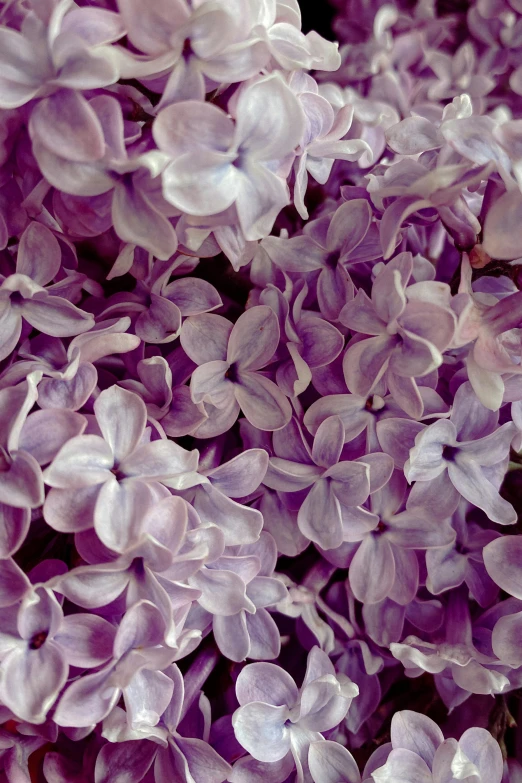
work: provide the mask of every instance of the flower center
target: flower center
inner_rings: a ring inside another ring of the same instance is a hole
[[[458,448],[450,445],[444,445],[442,452],[442,458],[449,462],[454,462],[459,450]]]
[[[230,365],[228,369],[225,373],[225,377],[233,383],[237,383],[238,381],[238,374],[237,367],[235,363],[234,363]]]
[[[37,650],[41,648],[45,642],[49,633],[45,631],[42,631],[35,634],[31,639],[29,643],[29,649],[33,650]]]

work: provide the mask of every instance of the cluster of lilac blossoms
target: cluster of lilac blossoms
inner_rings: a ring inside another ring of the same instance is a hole
[[[303,31],[298,0],[0,0],[0,783],[522,783],[522,617],[522,6],[521,0],[392,0],[332,0],[330,38]]]

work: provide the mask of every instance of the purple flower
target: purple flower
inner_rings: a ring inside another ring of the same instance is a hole
[[[25,596],[19,609],[6,612],[2,632],[2,644],[0,670],[0,699],[20,719],[37,724],[43,723],[49,710],[52,706],[68,677],[69,664],[82,669],[98,667],[110,658],[115,628],[102,618],[86,614],[76,614],[64,617],[60,605],[51,591],[41,586]]]
[[[279,326],[274,312],[267,306],[257,306],[242,314],[234,326],[223,317],[214,315],[192,316],[182,326],[181,342],[186,354],[200,366],[192,373],[191,388],[193,403],[208,403],[212,406],[208,412],[213,421],[213,430],[206,436],[222,434],[236,421],[240,408],[250,423],[262,429],[275,430],[285,427],[291,416],[291,407],[286,397],[272,381],[259,371],[271,361],[279,341]]]
[[[288,754],[292,754],[299,773],[308,766],[308,751],[310,744],[321,739],[321,732],[336,726],[346,714],[351,701],[358,693],[358,688],[344,675],[337,675],[327,655],[315,646],[309,653],[306,673],[300,691],[290,676],[278,666],[269,663],[251,664],[245,667],[239,675],[236,685],[236,693],[240,706],[232,718],[236,738],[256,760],[270,762],[281,762]]]
[[[212,105],[196,101],[186,101],[163,109],[154,123],[154,137],[159,149],[172,159],[162,173],[164,197],[174,206],[190,215],[210,215],[222,212],[235,204],[240,226],[247,240],[260,239],[269,233],[280,210],[289,203],[288,187],[278,170],[287,156],[291,155],[301,138],[304,124],[302,109],[293,93],[277,75],[269,75],[243,88],[234,107],[235,124],[223,111]],[[201,136],[202,127],[206,133]]]
[[[62,297],[53,295],[52,285],[47,291],[44,286],[48,285],[56,276],[60,268],[61,253],[59,243],[50,230],[37,223],[31,223],[21,237],[18,251],[15,274],[3,277],[0,287],[0,359],[4,359],[16,346],[21,334],[23,320],[44,334],[56,337],[73,336],[89,330],[95,325],[91,315],[81,310]]]
[[[154,496],[162,493],[162,486],[169,485],[180,489],[198,480],[195,473],[198,460],[198,451],[188,452],[167,438],[148,442],[145,433],[147,414],[145,404],[137,395],[115,386],[100,394],[94,405],[98,434],[79,435],[66,443],[46,470],[44,480],[52,488],[45,501],[44,514],[46,521],[57,530],[74,532],[94,527],[102,543],[116,551],[124,552],[131,539],[133,525],[137,523]]]

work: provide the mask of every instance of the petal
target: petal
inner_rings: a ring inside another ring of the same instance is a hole
[[[301,532],[307,538],[327,550],[339,547],[343,539],[343,530],[341,520],[340,504],[333,491],[330,483],[325,480],[319,480],[312,488],[300,508],[298,515],[298,525]]]
[[[197,469],[199,455],[197,450],[187,451],[172,440],[162,439],[143,444],[136,449],[125,459],[120,463],[120,469],[125,476],[161,481],[176,489],[182,489],[186,476],[192,487],[191,476]]]
[[[415,155],[430,150],[439,148],[442,145],[443,141],[435,124],[421,116],[411,116],[392,126],[386,130],[386,139],[388,144],[391,149],[400,154],[407,155]]]
[[[28,532],[31,519],[31,513],[29,508],[17,508],[0,503],[0,559],[9,558],[13,553],[17,551],[22,544]]]
[[[416,436],[425,429],[425,425],[418,422],[405,419],[393,418],[380,420],[377,424],[377,435],[380,444],[384,451],[393,457],[396,467],[402,469],[409,457],[410,451],[415,444]]]
[[[194,781],[205,781],[205,783],[223,783],[231,773],[231,767],[208,743],[196,738],[186,738],[178,735],[176,742],[179,749],[182,753],[188,765],[189,773]]]
[[[85,675],[71,684],[60,699],[53,718],[59,726],[89,727],[105,718],[116,704],[121,694],[120,690],[110,685],[109,680],[111,669],[105,668],[93,674]]]
[[[181,278],[162,288],[162,295],[177,305],[181,313],[185,317],[201,314],[221,307],[223,303],[219,294],[215,287],[203,279],[193,278]]]
[[[89,398],[96,387],[98,376],[96,368],[91,363],[81,363],[74,377],[68,381],[57,378],[45,378],[40,382],[38,390],[39,394],[38,401],[41,408],[55,409],[64,408],[75,411],[81,408]]]
[[[31,414],[26,420],[20,434],[19,447],[33,456],[40,465],[46,465],[54,459],[59,451],[68,440],[81,434],[87,423],[85,417],[68,410],[40,410]]]
[[[342,204],[333,215],[328,228],[326,243],[328,251],[341,250],[343,255],[351,253],[360,243],[366,234],[372,219],[371,207],[366,199],[353,199]]]
[[[93,614],[77,613],[64,618],[58,632],[54,637],[55,643],[59,645],[67,662],[71,665],[82,668],[92,668],[103,664],[112,657],[112,650],[116,631],[115,627],[106,620]]]
[[[274,311],[269,306],[256,306],[249,309],[239,317],[231,332],[228,344],[227,361],[230,365],[234,364],[242,370],[257,370],[265,366],[271,359],[279,343],[279,325]]]
[[[372,775],[376,783],[432,783],[432,775],[430,769],[420,757],[411,751],[403,749],[394,749],[391,752],[385,765],[373,771]]]
[[[312,458],[316,465],[328,468],[336,464],[340,457],[345,440],[344,426],[342,420],[339,416],[331,416],[324,420],[318,427],[315,437],[312,452]]]
[[[492,647],[495,654],[502,662],[516,668],[522,665],[522,611],[518,613],[507,615],[500,618],[496,623],[493,630],[492,639]]]
[[[68,668],[58,647],[51,642],[47,642],[38,650],[15,649],[2,661],[2,679],[0,685],[0,698],[20,719],[37,724],[43,723],[49,710],[67,679]]]
[[[279,213],[290,201],[287,182],[267,168],[256,161],[250,161],[247,169],[238,172],[240,176],[235,183],[237,188],[237,194],[236,207],[240,226],[246,239],[252,241],[262,239],[268,236]]]
[[[385,538],[381,536],[369,534],[361,543],[353,559],[349,569],[349,580],[355,597],[363,603],[375,604],[387,597],[393,585],[395,577],[395,564],[391,546]],[[376,573],[380,575],[379,581],[373,577]]]
[[[30,588],[30,583],[28,578],[11,557],[4,560],[0,560],[0,607],[3,608],[16,604]]]
[[[222,316],[211,314],[202,314],[188,318],[183,325],[180,337],[181,345],[188,356],[199,365],[209,362],[226,360],[228,341],[234,325]]]
[[[282,158],[293,151],[301,139],[304,129],[304,114],[296,97],[282,79],[276,74],[271,74],[254,83],[241,92],[236,108],[236,125],[235,144],[248,154],[253,154],[261,160],[268,161]]]
[[[234,394],[246,418],[253,426],[263,430],[270,431],[281,429],[290,421],[292,413],[291,407],[287,398],[273,382],[259,373],[247,372],[241,372],[238,379],[238,383],[234,384]]]
[[[202,594],[198,600],[199,604],[207,611],[215,615],[226,616],[235,615],[243,610],[252,611],[253,605],[246,595],[245,584],[241,577],[231,571],[217,570],[210,568],[205,568],[200,570],[190,578],[190,585],[200,590]]]
[[[391,740],[394,748],[401,748],[409,750],[416,754],[425,761],[428,766],[432,767],[435,752],[444,739],[442,732],[435,722],[423,714],[402,709],[393,716],[391,726]]]
[[[102,483],[112,476],[110,472],[114,464],[114,458],[110,447],[101,437],[94,435],[82,435],[71,439],[64,445],[52,463],[44,472],[44,480],[50,486],[62,489],[80,489]]]
[[[217,214],[226,210],[233,204],[237,197],[240,185],[239,173],[232,163],[232,154],[208,150],[197,150],[197,154],[188,152],[177,158],[167,166],[162,175],[163,187],[163,195],[166,201],[187,214],[197,216],[204,216]],[[177,109],[178,103],[172,107]]]
[[[262,483],[268,467],[269,459],[267,452],[262,449],[249,449],[218,467],[206,473],[213,486],[228,497],[245,497],[255,490]]]
[[[102,434],[114,455],[116,465],[135,450],[143,435],[147,418],[147,414],[145,405],[139,396],[115,385],[100,394],[94,404],[94,411]]]
[[[9,505],[19,508],[35,508],[43,504],[44,498],[44,490],[41,470],[35,458],[26,452],[20,451],[13,453],[8,469],[2,472],[2,480],[0,484],[0,502]]]
[[[487,478],[479,466],[472,459],[461,459],[448,464],[448,474],[453,484],[463,497],[483,510],[492,521],[505,525],[516,524],[517,514],[513,506],[501,497],[497,490]]]
[[[505,536],[489,543],[483,550],[484,563],[488,573],[495,583],[509,594],[522,600],[522,538],[518,536]]]
[[[96,758],[95,775],[96,783],[139,783],[143,779],[155,758],[157,751],[157,746],[154,742],[138,741],[127,741],[129,742],[108,743],[102,747]]]
[[[231,546],[252,543],[258,540],[263,524],[262,514],[256,509],[237,503],[217,490],[206,487],[197,490],[193,504],[202,522],[217,525],[224,533],[226,546]]]
[[[66,533],[79,532],[93,527],[95,508],[102,484],[95,485],[71,490],[65,489],[52,489],[48,492],[44,505],[43,512],[45,521],[55,530]]]
[[[293,492],[305,489],[314,484],[316,480],[319,480],[323,471],[315,465],[304,464],[299,462],[295,462],[277,457],[270,458],[267,472],[264,478],[265,485],[273,489],[283,492]]]
[[[112,204],[112,220],[116,234],[124,241],[144,248],[153,254],[158,259],[166,260],[174,254],[178,245],[177,235],[171,222],[153,206],[134,180],[126,180],[115,187]]]
[[[311,743],[308,755],[308,763],[314,783],[360,783],[361,777],[355,760],[350,752],[337,742],[325,741]]]
[[[343,360],[343,370],[346,383],[350,391],[355,394],[366,396],[372,387],[382,375],[386,368],[388,360],[393,350],[395,342],[393,338],[384,335],[363,340],[348,347]]]
[[[42,224],[35,222],[31,222],[21,236],[18,251],[16,269],[17,273],[26,275],[40,285],[45,286],[55,278],[60,268],[61,254],[60,245],[52,232]]]
[[[227,616],[215,615],[213,619],[213,631],[215,641],[221,653],[227,658],[233,661],[238,662],[244,661],[249,654],[250,650],[250,641],[247,628],[245,611],[242,611],[235,615]]]
[[[246,626],[250,641],[250,648],[248,653],[248,657],[254,660],[270,660],[278,657],[281,650],[281,642],[279,630],[274,620],[268,611],[263,608],[258,608],[255,614],[250,614],[246,615]]]
[[[100,566],[81,566],[72,570],[59,581],[60,592],[79,606],[88,609],[97,608],[113,601],[122,594],[129,582],[130,576],[126,569],[112,564],[108,566],[105,564]]]
[[[223,111],[213,104],[196,101],[181,101],[165,108],[158,114],[153,126],[153,136],[159,148],[175,159],[186,153],[194,153],[197,158],[205,150],[215,150],[224,153],[229,149],[233,141],[234,127],[232,122]]]
[[[464,732],[459,741],[459,746],[470,761],[475,765],[479,772],[481,779],[491,781],[494,783],[501,780],[503,772],[503,762],[501,750],[498,743],[489,732],[482,728],[476,727],[472,727]]]
[[[255,758],[260,761],[272,762],[282,760],[290,748],[290,730],[284,725],[288,714],[288,707],[284,706],[276,706],[260,702],[251,702],[239,708],[232,717],[232,722],[236,738],[241,745]]]
[[[50,336],[59,337],[66,337],[73,336],[89,330],[94,326],[93,316],[77,307],[62,297],[42,294],[29,300],[25,300],[22,307],[22,314],[25,320],[36,329]]]
[[[106,151],[102,128],[94,110],[80,93],[75,90],[62,89],[39,101],[31,115],[29,126],[31,137],[35,136],[53,153],[73,162],[91,162],[101,159]]]
[[[256,663],[245,666],[241,671],[236,681],[236,695],[240,706],[253,702],[262,702],[276,706],[281,706],[285,705],[291,708],[296,704],[298,697],[298,689],[292,677],[281,667],[270,663]]]
[[[485,251],[493,257],[503,260],[510,260],[518,258],[520,254],[520,243],[522,227],[522,196],[518,188],[508,191],[495,200],[493,204],[487,211],[484,227],[484,240],[482,244]]]

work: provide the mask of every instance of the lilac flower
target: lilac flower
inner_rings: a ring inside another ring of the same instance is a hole
[[[187,702],[187,687],[190,683],[191,671],[184,679],[176,665],[172,664],[161,673],[171,682],[168,689],[171,696],[158,722],[152,713],[143,714],[140,726],[129,727],[124,711],[116,706],[104,722],[104,734],[110,741],[101,750],[96,760],[96,783],[110,783],[115,770],[121,775],[126,775],[130,783],[138,783],[145,778],[149,769],[154,765],[155,780],[175,779],[176,775],[183,774],[186,780],[196,783],[223,783],[231,773],[231,767],[207,742],[197,737],[187,737],[177,729],[191,704]]]
[[[276,381],[288,397],[294,397],[304,392],[312,378],[311,370],[328,364],[338,356],[344,345],[343,336],[334,326],[313,313],[308,313],[302,309],[303,298],[308,294],[306,285],[296,290],[289,284],[284,293],[270,284],[260,293],[259,304],[271,306],[278,318],[280,330],[281,341],[285,340],[289,358],[280,364],[276,373]]]
[[[101,8],[71,8],[67,0],[47,5],[52,12],[44,19],[33,11],[28,14],[20,32],[8,27],[0,27],[2,78],[0,84],[0,106],[7,108],[19,107],[36,97],[57,89],[86,90],[113,84],[119,77],[115,53],[110,44],[123,36],[125,30],[119,15]],[[55,121],[60,124],[60,117],[56,114]],[[61,125],[65,130],[67,123],[62,120]]]
[[[60,268],[61,251],[58,242],[50,230],[37,223],[30,223],[20,240],[15,273],[3,278],[0,287],[0,359],[6,358],[16,346],[21,334],[23,320],[45,334],[57,337],[73,336],[89,330],[94,324],[92,316],[78,308],[62,297],[54,295],[52,288],[46,290],[44,287],[54,279]]]
[[[44,376],[38,385],[38,405],[42,408],[55,409],[64,408],[74,411],[78,410],[86,403],[96,386],[98,374],[94,363],[107,356],[115,353],[122,354],[139,347],[140,341],[137,336],[125,333],[130,325],[130,318],[123,318],[98,322],[88,331],[72,339],[66,351],[62,340],[41,335],[23,344],[19,351],[19,355],[24,358],[7,368],[0,378],[0,385],[4,387],[17,382],[31,372],[41,372]]]
[[[156,494],[167,484],[180,489],[198,480],[195,476],[198,458],[198,451],[188,452],[167,438],[149,442],[144,438],[147,415],[145,404],[137,395],[115,386],[101,393],[93,405],[100,434],[79,435],[66,443],[46,470],[44,480],[52,488],[45,501],[44,514],[47,522],[57,530],[78,531],[94,526],[102,542],[114,551],[123,552],[128,545],[132,529]]]
[[[376,523],[367,530],[354,530],[347,540],[361,541],[359,545],[351,547],[353,556],[350,563],[349,574],[350,585],[356,598],[365,604],[376,604],[388,597],[400,605],[408,605],[416,595],[419,582],[419,565],[414,550],[426,549],[430,552],[437,552],[439,548],[452,542],[455,536],[454,531],[445,523],[414,503],[400,511],[405,496],[405,482],[400,473],[395,472],[388,483],[371,496],[370,507]],[[375,573],[380,573],[379,581],[372,578]]]
[[[268,306],[257,306],[242,314],[234,326],[223,317],[214,315],[193,316],[183,324],[180,342],[188,356],[199,365],[192,375],[191,392],[193,403],[210,403],[213,407],[209,413],[215,423],[212,432],[207,435],[217,435],[227,430],[235,421],[241,409],[251,424],[263,429],[276,430],[284,427],[291,417],[291,410],[288,400],[274,383],[259,371],[271,361],[279,341],[279,328],[276,316]]]
[[[98,539],[89,531],[76,536],[76,544],[83,557],[89,564],[75,569],[55,580],[55,588],[77,605],[87,609],[102,607],[124,595],[128,610],[140,599],[153,602],[162,615],[165,625],[165,644],[179,649],[191,641],[183,631],[183,622],[192,602],[200,596],[200,590],[190,588],[186,583],[187,579],[199,570],[207,560],[215,560],[224,550],[224,541],[218,530],[193,531],[187,534],[187,507],[182,499],[170,496],[166,491],[166,497],[157,500],[143,515],[131,532],[131,538],[126,542],[125,553],[115,559],[114,553],[101,547]],[[199,634],[192,634],[190,638],[197,638]]]
[[[283,492],[297,492],[311,488],[300,507],[297,520],[300,531],[307,538],[327,550],[339,547],[344,540],[348,540],[353,526],[358,530],[371,528],[377,524],[376,519],[361,507],[371,493],[387,481],[392,470],[391,460],[386,455],[377,453],[355,461],[339,461],[344,441],[344,430],[341,418],[333,416],[325,420],[318,428],[311,453],[304,448],[303,462],[299,462],[279,457],[271,457],[264,483],[271,488]]]
[[[186,100],[205,100],[205,77],[217,83],[244,81],[258,74],[268,61],[270,55],[266,45],[254,28],[256,21],[254,10],[243,5],[220,2],[213,4],[203,2],[194,7],[184,0],[166,0],[153,8],[141,0],[119,0],[118,6],[128,30],[129,39],[141,51],[154,57],[167,54],[173,67],[163,92],[162,106]],[[164,70],[158,62],[157,73]]]
[[[426,565],[428,574],[427,587],[432,594],[436,595],[465,583],[469,587],[470,595],[482,606],[488,606],[493,602],[498,592],[497,587],[486,571],[483,558],[483,550],[491,542],[500,537],[499,533],[481,528],[476,524],[467,522],[466,515],[469,505],[462,500],[457,511],[453,516],[452,524],[457,534],[455,541],[445,546],[431,549],[426,552]]]
[[[353,116],[353,106],[344,106],[335,114],[334,109],[327,99],[319,94],[317,83],[309,76],[303,73],[294,73],[289,81],[289,85],[299,98],[305,117],[305,133],[299,147],[299,155],[294,165],[295,171],[294,203],[301,217],[306,220],[309,216],[304,201],[309,173],[318,183],[325,184],[329,177],[335,159],[354,161],[365,154],[372,160],[372,151],[368,144],[360,139],[344,139],[351,127]]]
[[[269,237],[262,242],[262,246],[274,264],[286,272],[303,274],[319,271],[317,282],[317,298],[322,315],[329,321],[338,321],[340,312],[347,301],[353,298],[354,287],[347,270],[348,264],[372,260],[381,254],[381,249],[373,245],[369,236],[368,248],[365,238],[370,230],[371,220],[371,211],[367,201],[362,199],[355,199],[341,205],[334,213],[329,220],[322,218],[309,224],[303,235],[287,238]]]
[[[417,390],[415,379],[427,374],[442,364],[442,352],[449,346],[453,338],[455,324],[452,312],[428,299],[430,283],[413,285],[428,287],[426,292],[419,297],[411,295],[407,286],[412,272],[412,257],[408,254],[401,254],[386,265],[373,283],[371,301],[362,289],[357,296],[345,305],[340,315],[342,323],[354,331],[376,336],[361,340],[349,346],[343,361],[343,368],[348,388],[355,394],[366,395],[387,369],[387,384],[401,406],[411,415],[418,417],[422,414],[422,401]]]
[[[172,159],[162,173],[164,197],[176,208],[193,215],[208,215],[220,213],[235,204],[240,225],[247,240],[259,239],[269,234],[278,213],[289,202],[288,187],[278,171],[284,159],[291,154],[301,139],[304,122],[301,107],[292,92],[277,75],[269,75],[242,89],[235,107],[236,124],[224,112],[209,104],[189,100],[162,110],[154,124],[154,137],[159,149]],[[200,136],[201,128],[205,128],[205,136]]]
[[[275,543],[266,532],[256,543],[239,547],[236,556],[226,551],[223,555],[204,566],[188,580],[190,585],[197,588],[201,594],[197,600],[204,612],[212,615],[212,627],[215,641],[222,654],[234,661],[244,661],[247,657],[256,660],[275,659],[280,653],[280,635],[276,624],[266,607],[271,607],[286,598],[286,589],[282,582],[272,576],[277,556]],[[200,622],[206,621],[204,614]]]
[[[309,653],[306,673],[300,691],[290,676],[276,665],[267,663],[251,664],[243,669],[236,682],[236,693],[240,706],[232,718],[236,738],[256,760],[270,762],[282,762],[290,752],[294,758],[300,780],[307,768],[309,744],[321,740],[320,732],[335,727],[346,714],[351,701],[358,693],[358,688],[344,675],[337,675],[327,655],[315,647]]]
[[[7,530],[12,525],[26,527],[28,520],[27,510],[42,505],[44,498],[42,472],[37,460],[31,453],[20,447],[21,432],[28,413],[38,397],[37,387],[39,373],[27,375],[27,381],[15,387],[9,387],[0,391],[0,452],[2,480],[0,490],[0,502],[4,510],[2,517]],[[20,514],[12,509],[23,509]]]
[[[83,669],[97,667],[110,658],[112,644],[115,632],[114,627],[102,618],[84,614],[77,614],[65,617],[57,600],[51,591],[38,586],[33,592],[26,595],[18,611],[6,612],[2,634],[2,644],[0,670],[0,699],[20,719],[37,724],[44,722],[46,715],[67,680],[69,664]]]
[[[517,328],[522,322],[522,298],[519,292],[503,298],[494,304],[484,304],[480,295],[474,295],[471,286],[471,266],[466,255],[462,263],[460,292],[454,301],[454,306],[459,315],[456,337],[456,342],[458,346],[474,343],[466,358],[466,366],[469,380],[477,396],[484,406],[492,410],[498,410],[502,404],[505,386],[501,374],[518,374],[520,370],[519,360],[520,352],[520,336]]]
[[[117,234],[122,240],[144,247],[160,259],[168,259],[175,252],[178,243],[175,231],[169,219],[169,206],[164,202],[152,177],[156,177],[163,163],[154,152],[129,156],[125,141],[125,127],[121,105],[117,99],[109,95],[96,95],[88,102],[71,91],[61,91],[45,99],[31,116],[30,131],[33,144],[33,152],[44,175],[51,184],[65,193],[92,199],[107,193],[112,218]],[[48,116],[60,116],[63,111],[77,117],[77,135],[82,137],[82,144],[78,145],[73,137],[68,146],[56,135],[53,127],[49,128]]]
[[[71,683],[59,701],[54,717],[57,724],[61,726],[87,727],[103,719],[117,703],[122,693],[125,700],[130,725],[139,724],[144,719],[155,724],[169,704],[173,689],[173,683],[161,670],[169,665],[174,655],[171,649],[162,645],[164,634],[164,623],[158,609],[149,601],[139,601],[126,613],[115,636],[110,663],[97,671]]]
[[[512,506],[498,494],[498,488],[495,484],[494,467],[501,465],[508,455],[510,444],[513,439],[515,432],[513,423],[509,422],[485,437],[461,442],[457,440],[457,429],[452,421],[441,419],[418,433],[404,469],[406,478],[410,481],[422,482],[427,487],[431,481],[437,480],[438,491],[443,491],[451,483],[465,499],[482,509],[492,521],[502,524],[514,524],[516,520],[516,513]]]
[[[498,744],[485,729],[472,728],[465,731],[458,743],[454,738],[445,740],[441,730],[431,719],[421,714],[403,710],[393,715],[391,727],[391,748],[385,764],[372,770],[371,776],[375,783],[393,783],[396,779],[406,783],[442,783],[447,780],[462,780],[472,776],[482,783],[500,783],[502,778],[502,756]]]

